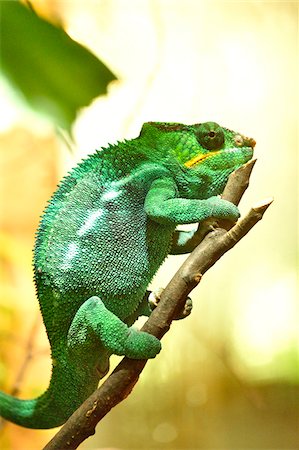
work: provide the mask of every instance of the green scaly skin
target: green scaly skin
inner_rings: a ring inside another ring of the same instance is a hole
[[[219,197],[231,172],[249,160],[253,153],[254,141],[211,122],[189,126],[175,123],[150,123],[144,124],[139,137],[95,152],[76,167],[64,178],[46,209],[37,233],[34,262],[35,280],[42,315],[51,347],[53,366],[50,384],[46,392],[34,400],[21,400],[0,392],[0,416],[22,426],[32,428],[51,428],[63,424],[74,411],[96,388],[101,377],[108,372],[110,354],[125,355],[131,358],[154,358],[161,349],[160,341],[147,333],[134,330],[130,327],[139,315],[149,315],[147,287],[153,276],[169,253],[177,254],[192,251],[190,242],[194,233],[174,231],[178,224],[196,223],[211,216],[235,221],[239,216],[238,208]]]

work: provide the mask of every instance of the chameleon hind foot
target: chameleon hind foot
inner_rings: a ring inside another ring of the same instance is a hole
[[[189,316],[191,313],[193,307],[193,303],[191,297],[187,297],[186,301],[182,309],[174,319],[175,320],[180,320],[185,318]],[[153,310],[156,308],[160,301],[161,295],[164,289],[162,288],[158,288],[157,290],[150,292],[149,296],[148,297],[148,302],[150,306],[151,310]]]
[[[107,351],[114,354],[121,355],[136,359],[144,359],[153,358],[158,354],[161,349],[161,343],[157,338],[145,332],[140,331],[128,326],[113,313],[107,309],[103,301],[98,297],[95,296],[88,299],[81,305],[74,318],[69,330],[68,337],[68,348],[70,353],[75,353],[82,361],[85,355],[90,353],[94,354],[96,350],[95,342],[98,342],[98,349],[103,348]]]

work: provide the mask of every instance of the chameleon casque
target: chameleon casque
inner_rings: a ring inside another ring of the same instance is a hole
[[[48,204],[37,232],[34,260],[35,285],[52,353],[52,377],[48,388],[40,397],[30,400],[20,400],[0,391],[0,416],[22,426],[32,428],[50,428],[62,425],[74,411],[96,388],[100,379],[108,372],[110,354],[125,355],[131,358],[153,358],[161,349],[160,341],[155,337],[130,327],[139,315],[150,315],[151,309],[148,304],[148,284],[168,254],[188,253],[193,249],[189,242],[195,232],[175,230],[177,225],[199,222],[209,217],[224,218],[234,221],[239,217],[238,207],[219,197],[231,172],[252,158],[255,141],[211,122],[189,125],[170,123],[149,122],[144,124],[139,137],[97,151],[81,162],[64,178]]]

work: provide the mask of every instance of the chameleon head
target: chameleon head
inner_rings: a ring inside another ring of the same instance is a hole
[[[186,180],[190,177],[193,181],[197,179],[201,181],[201,187],[204,179],[206,185],[210,187],[209,196],[211,191],[220,193],[224,186],[230,173],[251,159],[253,155],[253,150],[255,143],[254,139],[246,137],[241,134],[220,126],[214,122],[209,122],[191,125],[186,125],[178,123],[162,122],[148,122],[143,125],[140,136],[144,140],[146,148],[154,149],[153,154],[153,158],[157,159],[162,157],[161,162],[171,168],[174,161],[179,163],[184,169],[184,176]],[[175,167],[176,176],[181,172]],[[165,152],[167,156],[165,159]]]
[[[181,161],[190,175],[201,180],[201,185],[200,189],[203,196],[207,196],[219,194],[222,192],[230,173],[251,159],[253,155],[253,149],[255,145],[254,139],[246,137],[229,129],[220,126],[214,122],[205,122],[207,123],[196,124],[189,127],[193,131],[189,137],[188,155],[185,153],[185,160]]]
[[[254,139],[246,137],[240,134],[220,126],[214,122],[207,122],[190,126],[193,130],[194,136],[197,142],[197,146],[192,146],[192,152],[189,159],[184,162],[185,167],[192,168],[204,167],[211,170],[232,171],[252,158],[253,154],[253,149],[256,143]]]
[[[252,158],[255,144],[254,139],[246,137],[243,135],[223,127],[214,122],[208,122],[191,125],[186,125],[178,123],[160,122],[148,122],[143,125],[140,136],[146,143],[148,148],[167,148],[170,158],[174,159],[187,168],[194,169],[205,167],[208,170],[232,171]]]

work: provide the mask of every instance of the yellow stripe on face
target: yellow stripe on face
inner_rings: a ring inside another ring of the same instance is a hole
[[[213,156],[218,153],[219,153],[219,149],[218,151],[211,152],[204,154],[198,155],[193,158],[185,163],[184,164],[187,168],[192,167],[200,163],[207,158]]]

